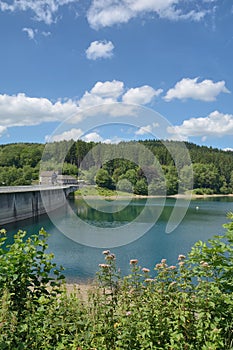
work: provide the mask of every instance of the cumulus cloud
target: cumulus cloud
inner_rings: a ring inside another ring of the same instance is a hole
[[[94,86],[90,91],[91,92],[86,91],[82,98],[79,101],[79,106],[82,108],[88,108],[96,105],[105,104],[110,104],[116,102],[117,102],[117,100],[123,92],[124,90],[124,83],[120,81],[112,80],[114,81],[97,82]]]
[[[144,134],[152,133],[155,127],[156,128],[160,125],[157,123],[153,123],[152,125],[148,125],[140,127],[135,133],[135,135],[146,135]]]
[[[22,29],[22,31],[27,33],[29,39],[32,40],[33,40],[37,31],[38,30],[33,30],[32,28],[28,28],[26,27]]]
[[[172,135],[172,138],[187,140],[192,136],[202,137],[204,141],[208,136],[222,137],[226,135],[233,135],[233,114],[224,114],[217,111],[211,113],[206,117],[192,118],[184,120],[182,124],[178,126],[174,126],[168,127],[168,133]]]
[[[151,125],[148,125],[141,127],[134,133],[137,135],[144,135],[152,132],[152,128]]]
[[[36,125],[40,124],[44,122],[57,121],[61,121],[67,118],[77,112],[78,110],[77,104],[70,100],[63,103],[60,101],[53,103],[49,100],[45,98],[41,98],[29,97],[22,93],[11,96],[5,94],[0,96],[0,118],[2,126],[11,127],[15,126]]]
[[[90,141],[97,142],[102,142],[103,140],[103,138],[96,132],[92,132],[82,137],[83,140],[87,142],[92,142]]]
[[[109,139],[104,139],[99,133],[95,132],[90,132],[92,133],[89,133],[82,137],[82,141],[83,140],[87,142],[94,142],[98,143],[96,142],[107,143],[111,143],[111,140]]]
[[[79,128],[72,128],[71,130],[65,131],[63,133],[55,135],[48,135],[45,137],[45,141],[48,142],[55,142],[67,140],[72,140],[77,141],[83,133],[83,131]]]
[[[175,98],[180,99],[186,99],[191,98],[191,99],[204,101],[206,102],[215,101],[217,96],[221,93],[231,93],[225,86],[225,81],[214,82],[211,80],[205,80],[198,82],[199,77],[192,79],[188,78],[184,78],[180,81],[176,83],[175,87],[169,90],[164,98],[166,101],[170,101]]]
[[[115,101],[112,99],[103,98],[97,95],[91,93],[87,91],[86,91],[82,97],[79,101],[79,105],[81,109],[89,108],[95,106],[108,103],[112,103]]]
[[[82,98],[80,100],[78,105],[82,108],[86,108],[97,105],[104,104],[110,104],[116,102],[121,102],[120,98],[122,95],[122,102],[130,104],[139,104],[144,105],[150,103],[154,97],[160,95],[163,90],[161,89],[156,90],[151,87],[147,85],[135,88],[130,89],[124,93],[125,89],[124,88],[124,83],[120,81],[112,80],[114,81],[97,82],[94,86],[90,91],[86,91]]]
[[[91,5],[88,11],[87,16],[90,26],[95,29],[111,26],[118,23],[126,23],[131,19],[140,15],[144,15],[147,13],[154,13],[161,18],[165,18],[171,20],[185,20],[200,21],[209,11],[210,4],[205,4],[205,0],[201,0],[199,4],[192,2],[189,6],[188,10],[183,5],[183,0],[123,0],[119,1],[111,0],[93,0]]]
[[[110,41],[95,41],[93,42],[92,42],[86,51],[86,57],[90,60],[95,60],[101,58],[111,58],[113,55],[114,44]]]
[[[116,99],[123,93],[124,89],[124,83],[120,81],[114,80],[113,81],[99,82],[97,82],[91,90],[91,93],[99,96],[104,98],[109,97],[107,98],[112,98]]]
[[[0,10],[3,11],[15,12],[18,11],[31,11],[35,14],[33,18],[37,21],[43,22],[49,25],[56,21],[58,11],[60,7],[69,4],[78,2],[78,0],[12,0],[7,2],[0,0]]]
[[[152,86],[145,85],[140,87],[134,88],[132,88],[127,91],[122,98],[122,101],[125,103],[140,104],[144,105],[150,103],[154,97],[159,95],[161,94],[163,90],[161,89],[156,90],[151,87]]]
[[[60,122],[72,117],[69,123],[75,123],[91,115],[96,115],[96,113],[107,114],[114,116],[134,115],[134,105],[126,104],[118,104],[117,102],[123,102],[143,104],[149,103],[153,97],[162,92],[159,90],[155,90],[149,86],[145,86],[133,89],[125,90],[123,82],[115,80],[112,81],[98,82],[77,101],[68,100],[64,102],[60,100],[53,102],[46,98],[30,97],[22,93],[15,95],[0,94],[0,129],[0,135],[8,128],[18,126],[25,126],[38,125],[47,122]],[[78,130],[73,129],[58,136],[67,139],[79,137]],[[89,109],[94,106],[102,106],[100,109]]]

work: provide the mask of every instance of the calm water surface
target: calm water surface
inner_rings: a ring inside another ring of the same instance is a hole
[[[165,234],[165,228],[171,212],[176,201],[175,199],[167,199],[166,204],[158,220],[147,233],[135,241],[121,247],[111,248],[111,251],[116,254],[119,266],[123,274],[129,273],[129,260],[133,258],[138,258],[141,266],[153,269],[154,265],[163,258],[167,258],[169,264],[176,264],[178,254],[187,254],[193,244],[198,240],[206,240],[216,234],[224,232],[222,226],[226,221],[226,215],[229,211],[233,211],[233,198],[225,197],[217,197],[213,198],[192,200],[188,210],[181,224],[170,234]],[[29,234],[36,233],[42,227],[51,234],[48,241],[49,250],[55,254],[55,263],[65,266],[65,274],[69,282],[88,279],[93,277],[98,269],[98,264],[103,262],[102,248],[95,248],[86,246],[75,242],[67,237],[56,228],[51,222],[47,216],[41,216],[38,221],[28,220],[5,226],[11,239],[14,232],[20,229],[28,230]],[[102,212],[98,211],[88,206],[83,200],[70,200],[70,205],[78,216],[83,220],[96,226],[105,227],[113,227],[125,225],[139,215],[145,205],[146,199],[135,199],[123,210],[117,211],[117,207],[125,201],[117,202],[109,202],[109,205],[116,205],[116,210],[110,213]],[[68,211],[64,209],[57,213],[59,218],[65,218]],[[158,200],[154,199],[149,210],[156,210]],[[73,229],[78,232],[79,228],[77,225]]]

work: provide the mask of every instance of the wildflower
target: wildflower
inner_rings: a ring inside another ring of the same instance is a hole
[[[180,261],[179,264],[180,268],[181,267],[184,265],[184,261]]]
[[[168,268],[172,270],[176,269],[176,266],[172,265]]]
[[[167,259],[166,261],[166,259],[162,259],[161,262],[162,264],[166,264]]]
[[[178,257],[179,262],[180,261],[186,258],[186,256],[182,254],[181,253]]]
[[[127,311],[126,314],[126,316],[130,316],[131,315],[131,311]]]
[[[204,267],[210,267],[208,263],[203,261],[202,263],[201,261],[201,266]]]
[[[156,264],[156,269],[160,269],[162,266],[162,264],[160,263],[158,264]]]
[[[142,267],[142,271],[145,273],[149,273],[150,271],[150,269],[144,267],[143,269]]]
[[[150,278],[149,278],[145,279],[146,284],[147,283],[151,283],[154,282],[154,279]]]
[[[136,259],[131,259],[130,261],[130,265],[136,265],[138,262],[138,260]]]
[[[115,254],[110,254],[106,256],[106,260],[115,260]]]
[[[100,267],[104,269],[110,268],[110,265],[106,264],[99,264],[99,268]]]
[[[110,251],[108,250],[106,250],[101,253],[104,255],[109,255],[110,253]]]

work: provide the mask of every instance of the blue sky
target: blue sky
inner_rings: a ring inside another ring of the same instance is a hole
[[[168,121],[167,138],[179,139],[224,149],[233,147],[233,3],[229,0],[79,0],[0,0],[0,42],[1,46],[0,67],[0,143],[23,142],[45,142],[55,131],[57,140],[71,137],[75,139],[81,137],[87,140],[115,142],[124,138],[121,132],[124,128],[111,127],[112,117],[123,106],[115,102],[143,106],[157,112]],[[126,133],[128,138],[149,138],[155,124],[157,129],[155,133],[159,138],[159,121],[150,113],[150,118],[144,118],[143,113],[137,131],[131,127]],[[106,127],[96,127],[98,119],[93,111],[100,105],[104,106]],[[126,112],[121,115],[122,124],[127,123],[129,119]],[[74,124],[72,117],[83,114]],[[106,104],[111,112],[111,117],[106,111]],[[91,106],[91,114],[86,112]]]

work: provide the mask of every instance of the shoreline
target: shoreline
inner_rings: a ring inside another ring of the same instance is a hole
[[[166,198],[183,199],[190,200],[197,199],[225,197],[229,197],[229,198],[233,197],[233,194],[202,194],[204,195],[198,194],[190,194],[192,195],[186,194],[178,194],[165,196],[153,195],[147,196],[149,195],[118,195],[112,195],[108,196],[100,195],[81,195],[79,194],[74,196],[74,198],[79,199],[83,198],[90,199],[114,200],[131,199],[129,200],[136,199],[159,198]]]

